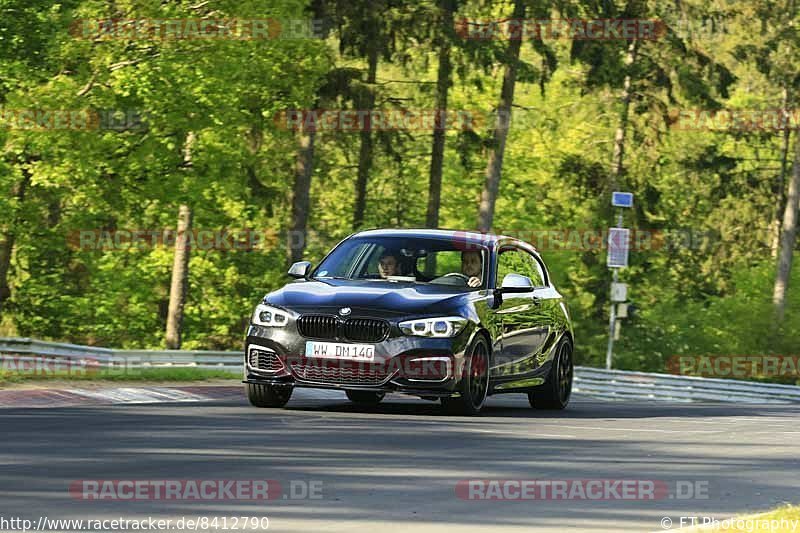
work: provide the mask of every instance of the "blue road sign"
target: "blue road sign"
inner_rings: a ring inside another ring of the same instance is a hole
[[[614,191],[612,194],[612,206],[619,207],[631,208],[633,205],[633,193],[626,192]]]

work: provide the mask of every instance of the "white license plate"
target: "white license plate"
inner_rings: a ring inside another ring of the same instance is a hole
[[[375,348],[373,345],[357,344],[351,344],[324,342],[306,341],[305,356],[315,358],[326,358],[359,361],[374,361],[375,353]]]

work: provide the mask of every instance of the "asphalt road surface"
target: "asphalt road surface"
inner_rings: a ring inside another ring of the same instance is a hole
[[[269,531],[385,532],[416,531],[662,531],[662,523],[678,527],[682,516],[725,518],[739,512],[767,509],[783,502],[800,501],[800,412],[799,407],[708,404],[618,403],[576,397],[567,412],[553,413],[532,410],[522,395],[492,397],[481,417],[465,418],[443,415],[435,403],[396,396],[376,408],[356,407],[337,392],[298,390],[286,410],[252,409],[244,399],[207,403],[101,406],[46,409],[0,409],[0,530],[20,530],[6,519],[48,520],[171,519],[175,531],[179,520],[217,518],[217,530],[233,528],[233,517],[269,517]],[[70,493],[70,486],[81,480],[255,480],[280,482],[280,493],[272,500],[209,499],[87,500],[82,492]],[[633,480],[658,487],[657,498],[639,497],[596,500],[573,493],[558,500],[521,499],[513,485],[499,480],[537,480],[553,488],[558,481],[593,480]],[[464,492],[467,480],[492,480],[508,499],[476,499],[493,493],[489,482],[479,486],[486,492]]]

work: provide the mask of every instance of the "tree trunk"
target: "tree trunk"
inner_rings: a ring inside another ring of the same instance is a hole
[[[8,276],[14,247],[16,239],[16,225],[18,221],[18,216],[12,216],[0,242],[0,316],[2,316],[3,306],[6,301],[10,298],[11,293]],[[27,170],[23,169],[23,178],[13,188],[10,195],[15,198],[18,206],[24,201],[26,192],[31,180],[31,175]]]
[[[773,295],[773,301],[777,323],[782,322],[785,314],[786,296],[791,270],[797,230],[797,218],[800,205],[800,136],[795,141],[795,155],[792,178],[790,182],[783,219],[783,223],[776,277]]]
[[[372,164],[373,154],[373,145],[371,115],[375,102],[375,88],[378,57],[377,47],[371,47],[368,58],[367,93],[365,98],[359,100],[364,104],[361,109],[367,116],[363,128],[360,133],[360,149],[357,173],[356,194],[353,222],[353,230],[359,229],[363,223],[366,206],[366,200],[368,179]]]
[[[180,204],[171,281],[165,340],[167,349],[180,349],[182,342],[183,314],[187,293],[188,285],[190,250],[190,233],[192,229],[192,210],[187,204]],[[182,167],[185,171],[193,166],[193,157],[192,152],[196,137],[193,131],[186,135],[183,151],[183,160]]]
[[[485,174],[486,178],[481,196],[478,219],[478,231],[489,232],[493,223],[495,204],[499,189],[505,146],[510,126],[512,105],[522,39],[513,39],[509,41],[507,53],[508,59],[505,70],[498,109],[498,117],[493,136],[493,143]],[[515,0],[512,18],[516,20],[524,19],[526,8],[524,0]]]
[[[183,313],[186,297],[188,282],[188,265],[190,256],[189,249],[189,234],[191,227],[192,212],[188,205],[182,204],[179,209],[179,213],[173,265],[170,292],[166,331],[166,349],[180,349],[182,341],[182,335]]]
[[[275,188],[266,186],[259,180],[259,172],[261,168],[261,164],[258,157],[263,143],[263,124],[261,114],[263,109],[258,105],[254,105],[249,108],[254,119],[245,135],[246,145],[250,157],[244,162],[244,169],[246,174],[248,186],[254,203],[262,207],[267,217],[272,217],[274,214],[274,206],[275,202],[272,201],[278,192]]]
[[[622,108],[617,129],[615,133],[612,162],[610,177],[610,186],[613,191],[616,188],[623,170],[626,131],[629,120],[629,113],[632,96],[632,77],[631,72],[632,66],[635,61],[638,47],[638,40],[635,39],[629,44],[625,59],[626,71],[625,77],[623,82],[622,101]]]
[[[441,40],[438,61],[437,88],[435,111],[437,113],[436,126],[433,133],[429,179],[429,189],[426,219],[426,226],[430,228],[437,228],[439,224],[439,216],[446,129],[446,117],[448,102],[448,93],[452,68],[450,57],[450,44],[449,31],[453,29],[454,7],[453,0],[441,0],[440,4],[441,14]]]
[[[784,85],[783,94],[783,110],[785,122],[783,126],[782,136],[781,159],[781,167],[777,187],[777,191],[774,218],[772,226],[771,253],[772,259],[777,258],[778,251],[780,246],[781,224],[781,216],[785,209],[785,189],[791,131],[788,114],[789,98],[788,90]]]
[[[292,263],[302,260],[306,245],[308,220],[310,203],[310,190],[312,178],[316,131],[313,127],[300,132],[299,146],[296,161],[293,191],[290,233],[288,238],[289,258]]]

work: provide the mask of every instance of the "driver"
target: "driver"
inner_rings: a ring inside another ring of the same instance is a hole
[[[399,267],[397,257],[392,253],[386,250],[379,259],[378,264],[378,271],[381,277],[385,279],[391,276],[396,276],[400,275]]]
[[[469,278],[467,283],[469,287],[479,287],[482,283],[481,274],[482,276],[482,256],[480,251],[463,251],[461,258],[461,269],[463,274]]]

